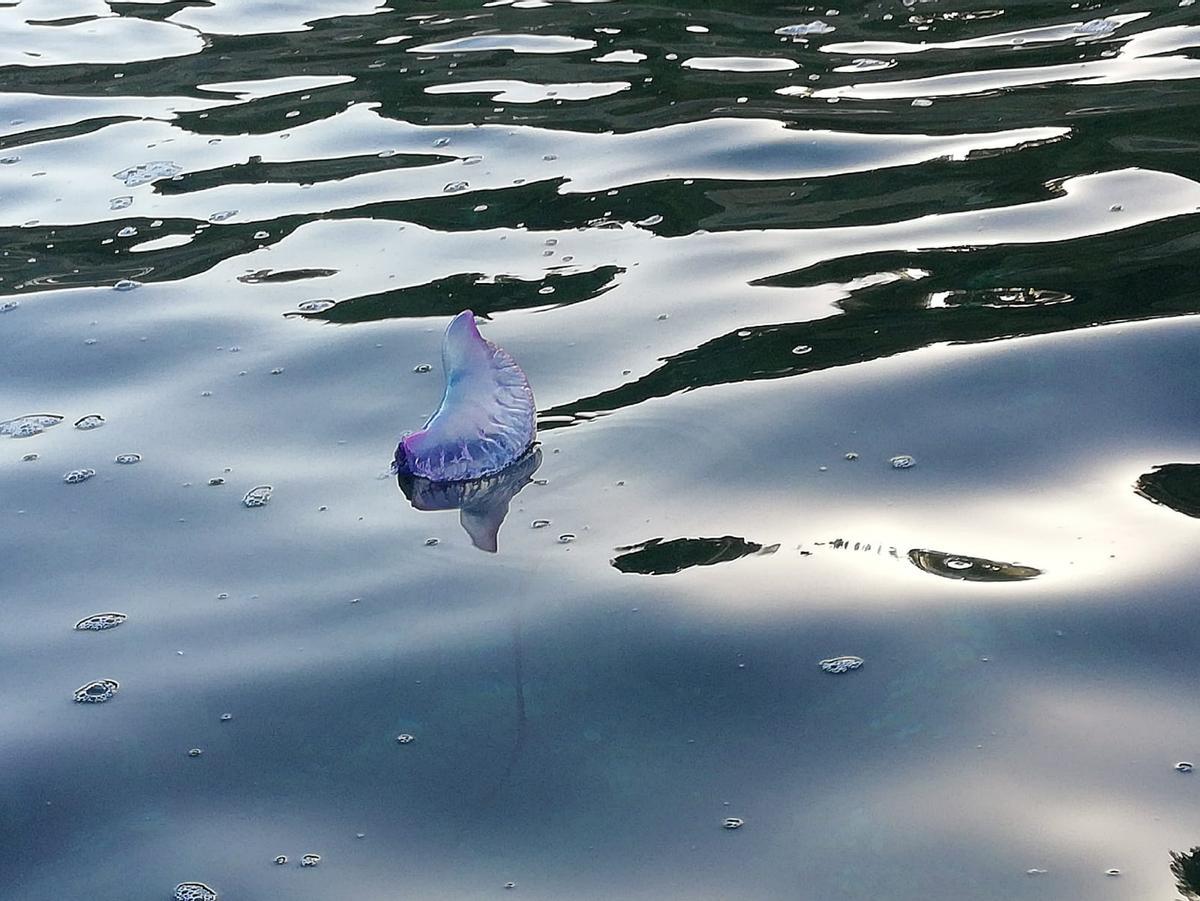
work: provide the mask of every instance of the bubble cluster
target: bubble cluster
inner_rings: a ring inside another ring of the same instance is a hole
[[[303,855],[301,862],[301,867],[316,867],[320,862],[321,858],[319,854],[313,853],[308,853]]]
[[[135,453],[125,453],[119,454],[114,458],[115,463],[123,465],[130,465],[138,463],[142,460],[141,454]]]
[[[834,71],[850,72],[862,72],[882,70],[894,67],[897,63],[895,59],[887,60],[868,58],[856,58],[851,60],[848,64],[839,67]]]
[[[893,457],[888,460],[893,469],[903,469],[910,468],[915,465],[915,458],[910,455],[898,455]]]
[[[774,34],[786,37],[799,38],[811,35],[819,35],[833,32],[836,28],[820,20],[815,20],[810,23],[800,23],[785,26],[775,29]]]
[[[128,187],[134,187],[151,182],[158,179],[172,177],[182,172],[182,167],[171,161],[153,161],[129,167],[113,174],[113,177],[121,181]]]
[[[80,631],[100,631],[114,628],[124,623],[127,618],[126,614],[118,612],[107,612],[92,615],[80,620],[75,624],[74,629]]]
[[[74,424],[75,428],[81,430],[92,430],[101,427],[106,421],[104,417],[98,414],[89,414],[78,419]]]
[[[59,424],[63,420],[62,416],[54,414],[31,414],[0,422],[0,436],[4,436],[17,438],[30,437]]]
[[[111,198],[109,202],[111,211],[116,211],[128,208],[133,204],[133,197],[128,195]]]
[[[10,312],[18,308],[20,304],[15,300],[11,300],[0,303],[0,313]]]
[[[305,313],[318,313],[330,309],[336,305],[334,301],[326,299],[321,299],[302,302],[297,307],[298,311]]]
[[[445,185],[443,189],[444,193],[457,193],[469,189],[469,183],[465,181],[455,181]]]
[[[67,484],[75,484],[83,482],[91,478],[97,474],[94,469],[87,468],[72,470],[64,474],[63,482]]]
[[[407,744],[415,741],[415,736],[407,733],[402,733],[395,738],[398,744]]]
[[[249,508],[261,507],[266,505],[270,501],[273,489],[271,485],[264,485],[253,488],[245,494],[242,500],[243,505]]]
[[[206,884],[198,882],[185,882],[177,885],[174,891],[174,901],[218,901],[219,897],[218,893]]]
[[[1120,23],[1106,18],[1100,18],[1087,21],[1076,26],[1074,31],[1078,34],[1093,36],[1105,35],[1114,31],[1118,28]]]
[[[103,679],[90,682],[77,689],[74,693],[74,700],[78,703],[104,703],[111,699],[119,689],[120,685],[117,681],[109,679]]]
[[[209,221],[214,223],[228,220],[237,214],[238,210],[225,210],[221,211],[215,212],[209,216]]]
[[[860,668],[864,662],[863,658],[851,655],[843,655],[819,661],[819,666],[824,672],[834,674],[842,674]]]

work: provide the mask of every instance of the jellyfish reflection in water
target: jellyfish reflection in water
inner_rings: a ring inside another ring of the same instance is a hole
[[[1188,901],[1200,901],[1200,845],[1185,852],[1170,851],[1171,862],[1170,869],[1176,880],[1177,891]]]
[[[980,582],[1001,582],[1029,580],[1041,575],[1043,571],[1033,567],[925,549],[913,549],[908,552],[908,559],[921,570],[941,577],[958,580]]]
[[[397,477],[400,489],[415,509],[425,511],[449,510],[458,509],[460,513],[460,522],[475,547],[494,554],[498,549],[498,532],[509,511],[510,502],[530,481],[542,462],[541,449],[535,446],[514,462],[497,473],[470,481],[439,482],[401,472]]]

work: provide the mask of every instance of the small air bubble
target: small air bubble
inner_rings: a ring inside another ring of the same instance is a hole
[[[730,817],[723,820],[721,827],[727,830],[735,830],[741,828],[744,824],[744,820],[737,817]]]
[[[1185,773],[1189,773],[1193,771],[1194,767],[1191,762],[1181,761],[1176,764],[1175,768],[1178,772]]]
[[[210,222],[216,223],[225,221],[231,218],[237,214],[239,210],[224,210],[215,212],[208,217]]]
[[[141,283],[131,279],[120,279],[114,285],[114,289],[118,291],[130,291],[140,287]]]
[[[415,741],[415,736],[408,733],[401,733],[396,738],[397,743],[402,744],[407,744]]]
[[[547,519],[536,519],[532,521],[531,526],[532,529],[541,529],[546,527],[551,524],[551,521]]]
[[[417,364],[413,369],[413,373],[422,374],[429,373],[432,369],[431,364],[425,363]]]
[[[573,542],[577,537],[572,533],[563,533],[558,536],[558,542],[563,544],[567,544]]]
[[[457,193],[469,189],[469,183],[465,181],[454,181],[446,184],[443,189],[443,193]]]
[[[437,537],[428,537],[424,542],[425,547],[433,547],[439,545],[440,541]]]
[[[203,753],[202,749],[198,748],[191,748],[188,752],[188,756],[192,758],[196,758],[201,757]]]

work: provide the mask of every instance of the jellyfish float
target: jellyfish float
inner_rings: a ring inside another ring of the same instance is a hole
[[[541,461],[541,451],[535,446],[536,410],[528,379],[511,355],[480,335],[471,311],[463,311],[449,324],[443,342],[442,354],[446,385],[441,403],[424,428],[401,439],[395,453],[394,470],[403,493],[417,510],[460,510],[460,522],[476,548],[493,553],[497,552],[499,528],[508,512],[511,499],[530,482]]]
[[[442,356],[446,385],[440,405],[423,428],[400,439],[395,456],[395,472],[436,482],[457,482],[475,480],[498,473],[519,459],[532,447],[536,432],[536,411],[532,391],[525,375],[511,355],[479,334],[472,311],[464,311],[452,320],[443,338]]]

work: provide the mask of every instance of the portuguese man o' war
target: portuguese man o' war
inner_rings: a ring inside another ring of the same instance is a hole
[[[436,482],[453,482],[473,480],[497,473],[523,456],[533,443],[536,432],[536,411],[533,395],[526,376],[511,355],[483,337],[476,326],[473,313],[467,309],[452,320],[443,339],[442,356],[447,384],[440,405],[423,429],[402,438],[395,453],[395,470],[398,475],[408,475]]]
[[[415,509],[429,511],[459,509],[460,522],[475,548],[494,554],[498,549],[498,532],[508,512],[512,498],[528,484],[541,463],[541,449],[535,447],[499,473],[478,479],[464,482],[438,482],[401,473],[398,477],[399,487]],[[429,539],[426,544],[437,543],[436,539]]]

